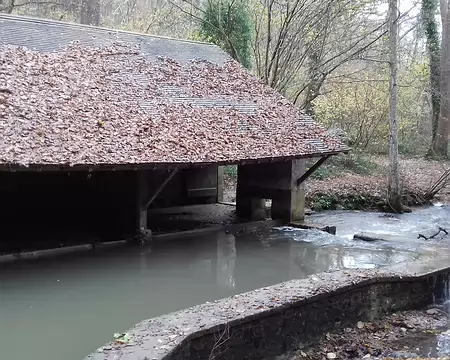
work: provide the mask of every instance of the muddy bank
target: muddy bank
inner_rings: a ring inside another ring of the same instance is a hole
[[[446,348],[442,341],[446,341],[447,348],[450,344],[450,336],[445,334],[450,325],[448,313],[441,308],[431,307],[431,308],[418,311],[408,311],[395,313],[377,321],[369,322],[360,321],[354,327],[347,327],[337,332],[323,334],[318,344],[309,348],[301,349],[291,354],[278,357],[277,360],[299,360],[307,359],[312,360],[335,359],[346,360],[353,359],[420,358],[437,357],[450,355],[450,349]]]

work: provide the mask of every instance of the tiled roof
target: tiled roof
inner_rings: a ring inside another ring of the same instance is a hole
[[[336,153],[347,149],[336,139],[331,137],[308,116],[302,113],[280,95],[254,77],[216,46],[203,43],[171,39],[50,21],[0,15],[0,166],[22,165],[27,166],[66,165],[72,166],[215,163],[236,163],[249,160],[315,156],[322,154]]]

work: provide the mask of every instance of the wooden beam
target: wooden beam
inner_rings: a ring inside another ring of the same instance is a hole
[[[174,167],[181,168],[188,168],[203,167],[212,165],[225,166],[229,165],[266,163],[287,161],[297,159],[304,159],[317,158],[322,156],[335,155],[342,153],[347,153],[349,149],[324,153],[316,153],[304,155],[275,157],[256,159],[245,159],[211,162],[207,161],[203,162],[187,162],[183,163],[173,162],[168,162],[125,164],[77,164],[73,165],[63,164],[30,164],[26,166],[15,164],[0,164],[0,172],[4,171],[8,172],[19,171],[27,172],[62,171],[123,171],[130,170],[134,171],[139,170],[169,169]]]
[[[301,185],[304,181],[306,181],[322,164],[332,155],[328,155],[321,158],[311,167],[297,180],[297,186]]]
[[[136,228],[139,230],[147,230],[147,211],[143,207],[143,205],[148,198],[148,171],[143,170],[139,170],[135,172],[137,178],[136,197]]]
[[[177,173],[179,169],[178,167],[173,170],[172,171],[159,187],[158,187],[154,193],[150,198],[145,205],[143,209],[146,210],[147,210],[152,203],[165,187],[172,179]]]

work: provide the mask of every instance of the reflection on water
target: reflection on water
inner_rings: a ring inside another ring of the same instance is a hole
[[[384,249],[343,246],[333,237],[311,231],[285,231],[275,230],[268,233],[236,237],[231,234],[221,233],[174,242],[162,243],[144,248],[118,248],[96,253],[83,254],[4,265],[0,265],[0,340],[1,358],[11,360],[79,360],[106,342],[110,340],[114,332],[121,332],[143,319],[157,316],[194,305],[296,278],[303,278],[314,273],[345,268],[370,268],[396,262],[408,261],[418,256],[413,252]]]
[[[235,282],[234,275],[236,256],[236,240],[234,234],[226,234],[222,233],[217,236],[217,284],[222,287],[231,289],[235,289]]]

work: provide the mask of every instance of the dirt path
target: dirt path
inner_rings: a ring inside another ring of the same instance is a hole
[[[295,360],[306,359],[310,360],[355,359],[390,359],[394,358],[413,359],[424,359],[447,355],[442,353],[442,336],[444,330],[448,329],[449,323],[448,315],[440,309],[428,309],[430,310],[401,312],[389,316],[381,320],[370,323],[359,322],[355,327],[344,329],[338,332],[325,334],[317,346],[301,350],[293,354],[281,357],[285,360]],[[438,336],[441,336],[439,347],[438,345]],[[450,359],[450,357],[441,357],[441,359]],[[447,344],[450,345],[450,337]],[[447,352],[450,353],[450,347]]]

